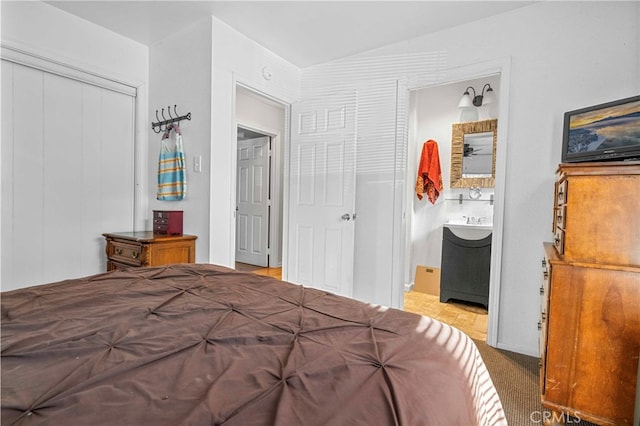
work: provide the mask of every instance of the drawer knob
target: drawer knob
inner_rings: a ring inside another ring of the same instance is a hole
[[[544,288],[545,287],[541,286],[539,291],[540,293],[540,295],[544,295]]]
[[[540,330],[542,329],[542,323],[540,320],[537,324],[537,329]]]
[[[120,248],[115,248],[115,254],[120,255],[122,254],[122,249]]]

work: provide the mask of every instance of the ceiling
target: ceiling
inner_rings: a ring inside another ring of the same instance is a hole
[[[63,1],[53,0],[45,2],[54,6],[149,46],[175,32],[211,15],[216,17],[283,58],[301,68],[348,56],[400,41],[481,19],[531,4],[534,1],[482,1],[478,0],[464,1],[236,1],[77,1]]]

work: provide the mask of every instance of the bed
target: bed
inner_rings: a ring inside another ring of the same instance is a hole
[[[456,329],[429,318],[402,311],[369,304],[271,278],[206,264],[186,264],[121,270],[2,293],[2,370],[1,425],[242,425],[506,425],[503,408],[485,366],[472,340]]]

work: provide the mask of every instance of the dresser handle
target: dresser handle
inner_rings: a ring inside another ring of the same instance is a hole
[[[122,254],[122,249],[120,248],[115,248],[115,254],[120,255]]]
[[[544,288],[545,287],[541,286],[539,292],[540,290],[540,295],[544,295]]]
[[[132,258],[137,259],[139,255],[139,253],[137,252],[133,252],[132,254]]]
[[[542,329],[542,323],[540,320],[537,324],[537,329],[540,330]]]

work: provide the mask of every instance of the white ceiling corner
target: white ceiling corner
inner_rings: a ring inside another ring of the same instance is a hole
[[[67,1],[51,0],[46,3],[149,46],[175,32],[208,16],[214,16],[283,58],[301,68],[363,52],[397,42],[509,11],[533,3],[532,1],[426,1],[182,1],[151,1],[137,0],[123,1],[81,0]]]

